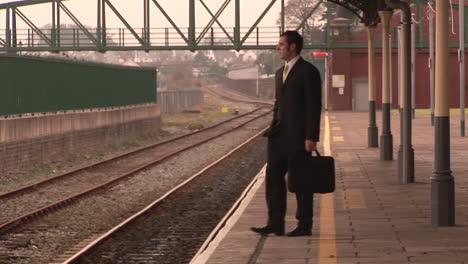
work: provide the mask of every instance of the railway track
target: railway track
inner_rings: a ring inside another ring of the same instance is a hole
[[[207,164],[208,159],[215,160],[227,152],[220,152],[223,148],[228,151],[241,142],[243,138],[268,126],[271,117],[264,117],[272,111],[262,107],[201,130],[171,139],[58,175],[0,195],[0,264],[15,263],[49,263],[60,254],[64,254],[61,261],[68,258],[110,229],[124,219],[150,204],[155,198],[164,197],[167,192],[180,182],[186,182],[187,177]],[[176,259],[190,260],[227,210],[227,206],[240,195],[240,191],[251,179],[246,172],[265,163],[264,156],[257,153],[267,145],[263,142],[251,148],[251,155],[239,154],[224,165],[226,171],[221,175],[228,175],[239,167],[246,167],[246,171],[230,178],[235,180],[230,185],[218,175],[211,181],[220,183],[209,188],[209,184],[192,185],[192,189],[199,189],[204,191],[185,201],[192,201],[185,211],[179,211],[173,216],[190,211],[194,213],[191,207],[196,208],[197,213],[209,212],[210,206],[222,208],[202,219],[196,226],[203,226],[194,238],[189,235],[195,230],[180,228],[182,235],[176,235],[172,232],[163,232],[159,238],[162,248],[170,248],[170,245],[178,245],[170,250],[165,250],[163,255],[175,257],[171,252],[180,252],[181,245],[173,241],[190,241],[180,255],[167,262],[156,261],[152,263],[184,263]],[[198,200],[197,196],[212,198],[217,195],[209,193],[218,188],[229,200],[220,197],[215,199],[220,206]],[[219,93],[216,97],[226,100],[271,107],[271,105],[252,101],[247,102],[235,95],[219,97]],[[158,226],[158,230],[164,226],[168,230],[174,230],[174,222],[170,221]],[[146,263],[133,258],[132,262],[118,262],[114,259],[108,263]],[[193,158],[196,152],[203,153],[203,158]],[[166,200],[162,203],[172,208],[173,203]],[[257,143],[265,139],[256,138]],[[165,208],[161,213],[164,220]],[[191,221],[187,226],[196,222]],[[201,207],[206,204],[208,208]]]
[[[84,199],[78,199],[57,211],[53,210],[40,217],[33,217],[28,219],[0,235],[0,264],[13,263],[19,264],[34,263],[50,263],[59,255],[72,252],[98,237],[131,215],[160,197],[195,173],[225,154],[268,125],[271,117],[263,117],[249,123],[242,129],[236,130],[170,158],[167,161],[147,169],[135,175],[101,190],[95,195],[88,196]],[[255,169],[254,160],[263,166],[265,157],[263,148],[265,148],[265,139],[261,137],[253,152],[254,156],[240,155],[244,159],[239,163],[232,161],[228,162],[235,167],[226,168],[226,174],[243,166],[248,169]],[[234,183],[225,185],[224,193],[227,195],[232,187],[242,186],[241,181],[248,173],[243,172],[234,178]],[[214,197],[210,193],[213,187],[205,188],[203,184],[196,188],[203,189],[205,196],[210,199]],[[214,199],[216,203],[226,204],[224,199]],[[170,223],[166,223],[167,230],[174,230]],[[207,212],[201,206],[199,212]],[[190,237],[190,232],[184,234]],[[209,205],[206,201],[203,205]]]
[[[258,105],[256,106],[271,107],[273,106],[273,102],[272,102],[268,100],[263,100],[256,98],[249,97],[249,96],[238,93],[229,89],[217,87],[209,86],[207,86],[203,89],[217,97],[227,101],[234,102],[244,103]]]
[[[208,236],[233,205],[238,205],[243,192],[258,172],[264,164],[265,160],[258,155],[259,148],[265,147],[262,131],[241,145],[205,168],[174,188],[142,210],[120,223],[103,235],[90,239],[81,245],[82,249],[75,252],[69,252],[56,259],[55,263],[158,263],[162,264],[189,263]]]
[[[115,183],[126,179],[130,176],[166,160],[180,153],[232,131],[268,114],[269,110],[258,108],[250,112],[217,124],[202,130],[139,149],[102,161],[55,176],[41,181],[0,195],[0,209],[2,213],[0,217],[0,234],[7,232],[11,229],[38,217],[60,209],[89,195],[109,187]]]

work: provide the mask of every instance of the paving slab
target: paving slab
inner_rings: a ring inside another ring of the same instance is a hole
[[[401,185],[398,180],[398,167],[397,155],[400,142],[399,113],[392,113],[391,118],[393,141],[393,161],[381,161],[379,148],[367,148],[368,113],[348,112],[329,112],[324,116],[319,149],[324,147],[324,142],[330,142],[331,152],[335,159],[336,171],[336,191],[332,194],[323,195],[317,194],[314,199],[314,222],[312,236],[293,238],[282,236],[261,236],[249,231],[250,227],[265,225],[267,213],[265,199],[264,174],[259,176],[259,183],[251,198],[227,230],[215,245],[210,245],[212,251],[202,260],[197,260],[193,263],[278,264],[313,263],[324,264],[400,264],[404,263],[447,264],[468,264],[468,164],[465,159],[468,155],[468,138],[459,136],[458,117],[451,118],[451,131],[458,131],[451,134],[451,164],[452,174],[455,178],[455,199],[456,225],[452,227],[436,227],[431,224],[431,188],[430,179],[433,175],[434,152],[434,129],[431,125],[430,115],[417,115],[413,122],[413,146],[415,154],[415,183]],[[286,231],[292,230],[296,226],[295,211],[296,206],[294,194],[289,193],[288,198],[286,222]],[[381,124],[381,113],[377,113],[377,125]],[[325,127],[327,118],[329,127]]]

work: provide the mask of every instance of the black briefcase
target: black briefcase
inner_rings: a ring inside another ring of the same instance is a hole
[[[315,151],[318,156],[312,156],[310,152],[302,151],[298,151],[288,160],[288,188],[290,192],[302,192],[325,193],[330,193],[335,191],[335,166],[333,157],[327,156],[321,156],[319,152]]]

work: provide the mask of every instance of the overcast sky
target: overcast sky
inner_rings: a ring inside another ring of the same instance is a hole
[[[95,26],[97,22],[97,0],[69,0],[63,2],[66,6],[83,24]],[[143,26],[143,0],[111,0],[111,2],[122,15],[133,27],[138,28]],[[175,23],[178,27],[184,28],[188,26],[189,16],[189,0],[158,0],[158,2],[164,9]],[[271,2],[271,0],[240,0],[241,12],[241,27],[249,27],[252,25]],[[50,24],[52,18],[51,9],[52,4],[48,3],[26,7],[21,7],[20,11],[27,15],[30,20],[40,27],[46,24]],[[259,25],[262,27],[276,27],[276,21],[279,16],[281,1],[277,0],[268,13]],[[219,19],[223,26],[231,29],[235,23],[235,1],[231,0],[228,6]],[[150,0],[151,12],[151,27],[170,27],[169,23],[163,16],[154,3]],[[196,20],[197,27],[204,27],[209,21],[211,17],[199,0],[195,0]],[[107,27],[125,27],[109,8],[106,9],[107,23]],[[203,0],[214,15],[225,0]],[[64,12],[61,12],[61,22],[69,24],[73,23]],[[6,19],[4,10],[0,10],[0,25],[4,28]],[[27,28],[27,26],[17,17],[18,28]],[[1,4],[13,1],[0,0]]]

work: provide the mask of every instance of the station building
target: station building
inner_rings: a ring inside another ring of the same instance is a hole
[[[333,48],[328,55],[328,107],[333,110],[343,110],[368,111],[368,64],[367,33],[365,28],[360,22],[359,25],[344,24],[342,29],[336,33],[335,47],[342,44],[348,48]],[[426,4],[414,4],[412,6],[414,29],[415,56],[414,71],[414,108],[430,109],[430,78],[429,15],[433,10]],[[450,108],[459,108],[460,97],[459,72],[459,38],[458,1],[452,0],[453,16],[449,21],[451,30],[449,37],[450,97]],[[399,108],[398,68],[399,68],[398,36],[401,13],[395,10],[390,23],[391,31],[391,45],[392,49],[391,64],[392,77],[391,82],[391,94],[392,108]],[[382,96],[382,26],[380,22],[376,27],[375,36],[375,48],[376,100],[377,108],[381,110]],[[465,66],[465,76],[468,76],[468,70]],[[436,38],[435,27],[435,17],[434,19],[434,34]],[[465,2],[465,14],[468,6]],[[468,37],[465,32],[465,43]],[[468,24],[465,16],[465,25]]]

